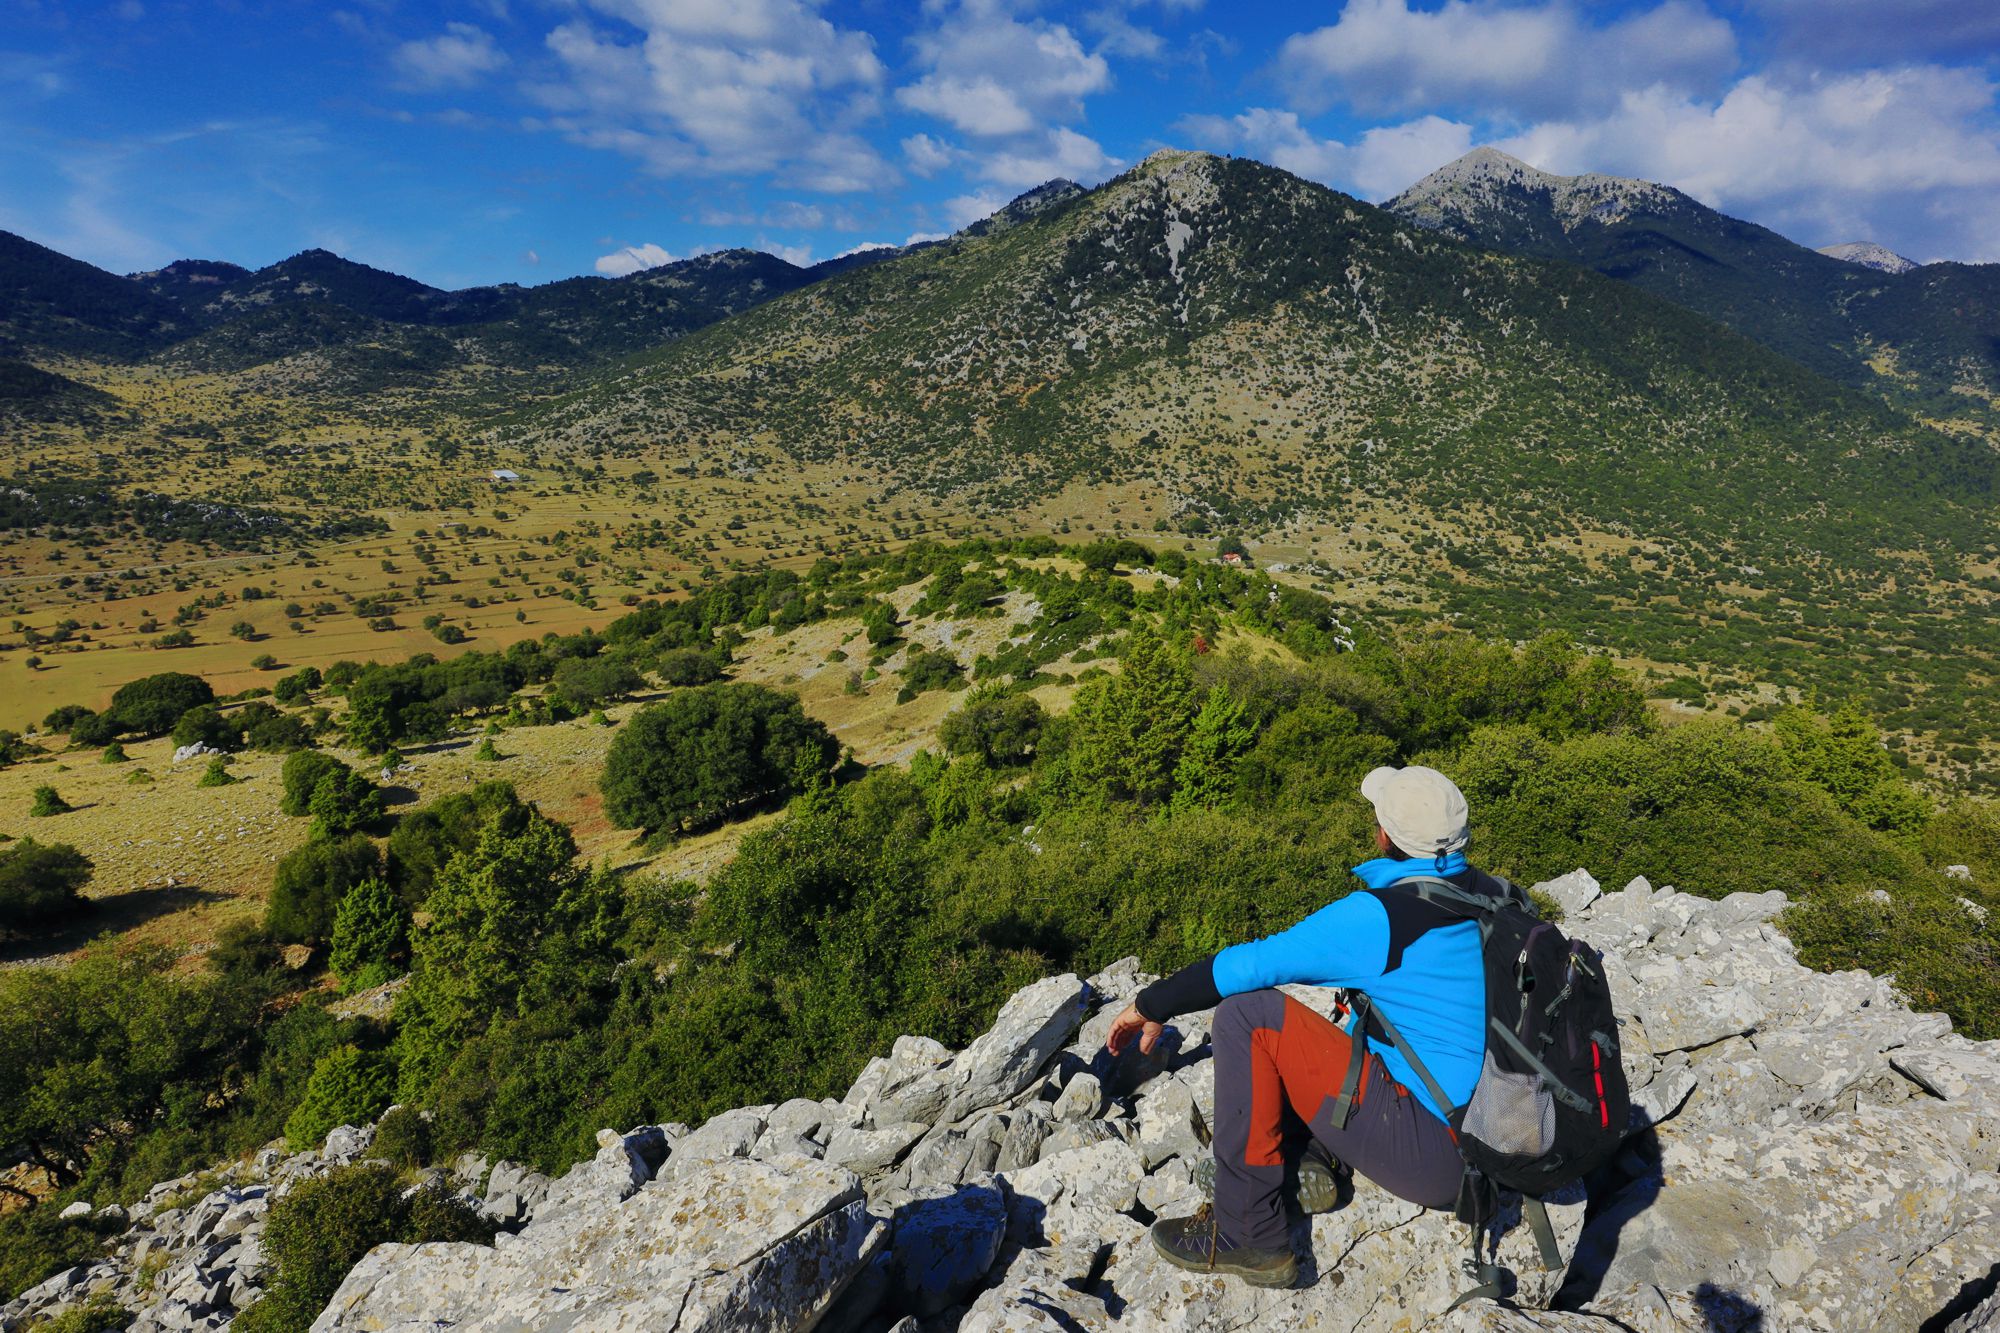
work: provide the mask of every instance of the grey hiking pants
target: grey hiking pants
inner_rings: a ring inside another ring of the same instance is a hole
[[[1450,1128],[1391,1076],[1372,1053],[1346,1127],[1334,1128],[1331,1115],[1350,1060],[1351,1038],[1335,1024],[1275,989],[1228,996],[1217,1008],[1212,1033],[1216,1102],[1213,1147],[1216,1159],[1215,1206],[1223,1240],[1228,1244],[1276,1248],[1289,1244],[1283,1197],[1287,1111],[1336,1159],[1390,1192],[1427,1208],[1451,1208],[1456,1204],[1463,1168]]]

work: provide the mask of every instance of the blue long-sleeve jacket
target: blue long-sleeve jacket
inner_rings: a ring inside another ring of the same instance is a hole
[[[1232,946],[1141,992],[1137,1002],[1143,1015],[1158,1021],[1213,1004],[1230,995],[1292,983],[1363,990],[1409,1042],[1444,1092],[1460,1107],[1470,1098],[1482,1068],[1486,1014],[1480,937],[1477,923],[1427,905],[1413,894],[1389,889],[1360,890],[1315,912],[1287,930],[1264,939]],[[1377,1039],[1369,1047],[1424,1106],[1442,1118],[1445,1112],[1393,1044]],[[1447,878],[1470,887],[1480,872],[1469,870]],[[1427,873],[1412,863],[1411,874]]]

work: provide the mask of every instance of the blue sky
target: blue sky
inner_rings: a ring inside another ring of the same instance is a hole
[[[1661,181],[1811,245],[1872,238],[1917,259],[2000,260],[2000,4],[1992,0],[1651,0],[1614,4],[1361,0],[1314,6],[1195,0],[828,2],[809,0],[354,0],[350,3],[0,0],[0,226],[121,273],[192,255],[261,266],[313,245],[446,287],[616,272],[724,246],[756,245],[800,262],[950,231],[1052,175],[1096,184],[1163,145],[1238,152],[1378,201],[1475,145],[1490,142],[1550,171],[1603,171]]]

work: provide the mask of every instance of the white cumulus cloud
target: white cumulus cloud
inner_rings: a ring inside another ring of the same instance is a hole
[[[390,56],[400,82],[407,87],[428,90],[466,88],[507,66],[509,59],[490,33],[468,23],[448,22],[445,33],[400,44]]]
[[[1600,26],[1588,22],[1588,8],[1555,1],[1523,6],[1488,0],[1450,0],[1438,10],[1413,10],[1407,0],[1349,0],[1335,23],[1285,40],[1275,70],[1293,108],[1313,113],[1340,102],[1381,114],[1473,106],[1526,116],[1549,115],[1614,101],[1624,90],[1658,83],[1698,91],[1711,89],[1736,70],[1740,59],[1732,25],[1695,0],[1673,0]]]
[[[1067,26],[1038,19],[1023,21],[997,0],[963,0],[942,13],[936,25],[912,38],[922,77],[896,90],[897,99],[908,108],[937,117],[964,133],[991,139],[1033,132],[1051,123],[1075,119],[1082,114],[1084,97],[1111,87],[1111,73],[1104,56],[1087,51]]]
[[[559,25],[545,41],[562,75],[531,85],[530,92],[551,112],[547,124],[583,144],[629,154],[657,174],[769,175],[788,186],[826,192],[860,191],[893,183],[896,174],[858,130],[876,114],[885,72],[868,33],[839,27],[820,15],[810,0],[583,0],[596,15],[624,26],[610,27],[585,15]]]
[[[596,259],[594,266],[598,273],[613,277],[621,277],[674,262],[679,258],[655,243],[645,243],[637,246],[626,246]]]
[[[1177,125],[1197,145],[1219,151],[1236,152],[1372,200],[1385,199],[1438,166],[1470,150],[1473,132],[1471,125],[1430,115],[1402,123],[1368,129],[1351,144],[1314,135],[1293,112],[1255,107],[1234,116],[1190,116]]]
[[[1721,211],[1753,218],[1806,245],[1873,238],[1916,259],[2000,260],[2000,239],[1991,222],[2000,212],[2000,86],[1981,72],[1932,66],[1906,66],[1897,69],[1783,78],[1771,75],[1748,76],[1714,102],[1681,97],[1658,87],[1631,93],[1607,116],[1540,122],[1497,145],[1545,169],[1570,174],[1591,169],[1671,184]]]

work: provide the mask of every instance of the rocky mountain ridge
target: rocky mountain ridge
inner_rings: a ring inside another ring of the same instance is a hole
[[[1874,242],[1858,241],[1820,247],[1817,252],[1829,257],[1891,274],[1905,273],[1922,266]]]
[[[2000,355],[1993,350],[2000,331],[2000,265],[1943,263],[1918,266],[1878,246],[1860,242],[1814,251],[1760,225],[1727,215],[1667,186],[1605,175],[1557,176],[1484,146],[1448,164],[1382,205],[1389,212],[1456,239],[1506,252],[1578,265],[1644,289],[1726,326],[1832,379],[1944,417],[1971,415],[1990,425],[2000,394]]]
[[[1454,1311],[1465,1228],[1360,1181],[1347,1207],[1294,1225],[1305,1268],[1298,1288],[1274,1292],[1168,1267],[1150,1252],[1146,1223],[1193,1209],[1213,1094],[1206,1013],[1182,1017],[1153,1056],[1106,1057],[1101,1042],[1113,1015],[1147,979],[1130,959],[1088,979],[1050,977],[1015,994],[987,1033],[961,1052],[912,1036],[869,1064],[843,1098],[741,1108],[704,1123],[602,1132],[598,1154],[553,1182],[513,1165],[468,1158],[436,1173],[510,1227],[491,1245],[380,1246],[351,1271],[313,1331],[556,1328],[975,1330],[1166,1328],[1532,1330],[1973,1330],[2000,1327],[1999,1045],[1959,1039],[1941,1016],[1911,1012],[1887,978],[1806,971],[1773,921],[1787,901],[1779,891],[1713,901],[1635,882],[1609,895],[1581,870],[1540,887],[1564,906],[1565,928],[1604,949],[1636,1105],[1625,1152],[1594,1186],[1551,1203],[1566,1270],[1542,1273],[1516,1212],[1505,1213],[1488,1240],[1520,1280],[1511,1309],[1481,1300]],[[366,1156],[372,1129],[340,1128],[308,1155],[269,1149],[203,1197],[183,1203],[189,1181],[156,1187],[102,1262],[61,1273],[0,1310],[6,1333],[102,1294],[140,1311],[134,1329],[219,1329],[260,1294],[264,1216],[295,1181]]]

